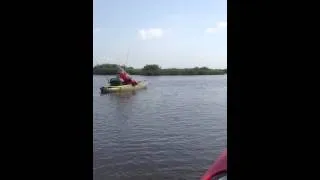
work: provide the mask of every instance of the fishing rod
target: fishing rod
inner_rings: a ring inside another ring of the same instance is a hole
[[[128,47],[128,51],[127,51],[125,64],[124,64],[121,66],[122,65],[118,65],[118,66],[120,70],[124,71],[129,75],[130,74],[126,71],[125,70],[125,68],[128,63],[129,52],[129,48]],[[121,67],[123,66],[124,68]]]

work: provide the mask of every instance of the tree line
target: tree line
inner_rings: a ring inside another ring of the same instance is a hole
[[[138,69],[131,67],[123,67],[129,74],[134,75],[156,76],[163,75],[220,75],[227,74],[227,69],[212,69],[205,67],[185,68],[181,69],[175,68],[170,68],[162,69],[159,65],[153,64],[149,64],[151,65],[145,65],[142,69]],[[93,67],[93,74],[96,75],[113,75],[117,74],[118,69],[118,65],[114,64],[100,64],[102,65],[97,65]]]

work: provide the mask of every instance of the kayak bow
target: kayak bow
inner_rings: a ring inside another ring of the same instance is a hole
[[[225,149],[217,159],[209,168],[206,172],[202,177],[201,180],[218,180],[227,179],[227,149]]]

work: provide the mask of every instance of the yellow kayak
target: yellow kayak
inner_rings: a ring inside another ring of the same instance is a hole
[[[145,81],[139,81],[137,82],[138,84],[134,86],[130,84],[126,85],[114,86],[105,86],[100,88],[101,92],[101,93],[105,93],[120,92],[134,91],[137,90],[147,88],[147,84],[149,84]]]

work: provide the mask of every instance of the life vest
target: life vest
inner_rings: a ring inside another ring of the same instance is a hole
[[[127,73],[125,72],[121,72],[120,74],[119,72],[119,76],[124,82],[125,80],[125,82],[130,80],[131,79]]]

